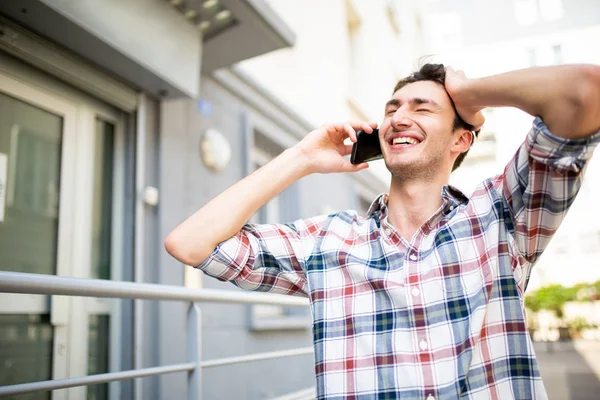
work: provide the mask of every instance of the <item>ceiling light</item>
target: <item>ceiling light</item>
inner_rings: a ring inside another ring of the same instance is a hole
[[[232,14],[230,10],[225,9],[221,11],[215,16],[215,19],[218,21],[223,21],[231,17]]]
[[[218,4],[218,0],[208,0],[203,3],[203,8],[205,9],[209,9],[214,7]]]
[[[184,14],[185,18],[192,20],[192,19],[196,18],[198,14],[196,10],[190,9],[191,10],[187,10]]]
[[[181,6],[183,2],[183,0],[169,0],[169,2],[172,6],[177,7]]]
[[[210,21],[202,21],[197,25],[198,29],[202,31],[202,32],[206,32],[210,27],[211,25]]]

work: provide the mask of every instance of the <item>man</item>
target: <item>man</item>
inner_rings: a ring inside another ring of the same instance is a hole
[[[309,296],[312,311],[318,399],[540,399],[547,398],[525,323],[523,295],[531,270],[561,222],[580,188],[583,170],[600,138],[600,67],[587,65],[559,66],[521,70],[479,79],[467,79],[463,73],[438,65],[425,65],[420,71],[398,83],[386,108],[379,135],[385,162],[392,175],[389,193],[376,199],[365,219],[352,211],[303,220],[286,225],[244,225],[257,210],[293,182],[311,173],[354,172],[369,165],[353,165],[345,158],[352,150],[343,140],[355,141],[358,128],[371,133],[377,123],[333,124],[319,128],[259,170],[226,190],[180,225],[164,242],[169,253],[185,264],[194,265],[210,275],[248,289]],[[484,121],[481,110],[488,106],[512,106],[536,116],[531,131],[501,175],[483,181],[469,198],[448,185],[450,173],[460,163]]]

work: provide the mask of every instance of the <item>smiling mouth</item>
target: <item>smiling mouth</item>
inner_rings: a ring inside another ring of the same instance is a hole
[[[395,137],[391,141],[387,142],[394,148],[412,147],[417,145],[422,142],[412,137]]]
[[[399,137],[392,139],[391,145],[415,145],[420,143],[418,140],[410,137]]]

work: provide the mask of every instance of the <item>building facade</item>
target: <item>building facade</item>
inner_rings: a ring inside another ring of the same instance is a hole
[[[293,46],[301,36],[274,8],[261,0],[173,0],[89,1],[27,0],[0,3],[0,270],[6,272],[156,284],[233,291],[234,286],[210,279],[172,259],[163,249],[163,239],[180,222],[220,192],[301,139],[321,120],[348,120],[353,106],[347,101],[343,109],[325,102],[311,110],[297,106],[290,94],[274,90],[260,75],[238,65],[241,61]],[[188,359],[186,305],[179,302],[0,293],[0,386],[181,363]],[[312,342],[308,309],[273,306],[202,304],[202,349],[205,360],[307,346]],[[369,171],[348,175],[314,175],[297,182],[257,213],[253,222],[282,222],[348,208],[364,211],[372,199],[386,189],[386,183]],[[269,399],[314,387],[313,356],[309,355],[208,369],[203,375],[202,397],[210,399]],[[30,394],[30,399],[166,399],[187,397],[186,372]],[[317,98],[321,92],[315,87],[295,97]],[[336,68],[317,76],[335,75]]]

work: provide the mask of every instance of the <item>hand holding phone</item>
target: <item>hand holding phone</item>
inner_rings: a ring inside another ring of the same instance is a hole
[[[380,159],[383,157],[379,139],[378,129],[374,129],[370,134],[362,130],[357,132],[357,141],[353,144],[350,162],[355,165],[361,163]]]

